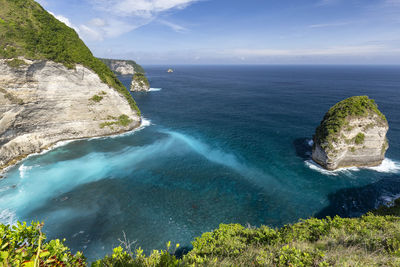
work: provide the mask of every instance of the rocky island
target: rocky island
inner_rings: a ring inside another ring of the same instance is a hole
[[[39,152],[62,140],[67,140],[115,134],[131,130],[140,125],[140,112],[128,91],[105,64],[95,57],[81,40],[75,31],[56,19],[33,0],[0,0],[0,163],[0,169],[12,164],[32,153]]]
[[[314,142],[312,154],[312,159],[321,166],[329,170],[333,170],[345,167],[367,167],[380,165],[384,159],[385,153],[389,146],[386,136],[389,127],[386,118],[379,110],[374,100],[368,98],[368,96],[353,96],[338,103],[331,108],[325,115],[314,136]]]
[[[150,85],[146,76],[142,73],[135,73],[133,76],[131,84],[131,91],[149,91],[150,87]]]

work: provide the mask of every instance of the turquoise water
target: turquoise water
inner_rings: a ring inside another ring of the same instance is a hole
[[[8,171],[6,178],[0,181],[0,222],[12,223],[19,220],[43,220],[49,238],[67,238],[67,244],[75,250],[81,250],[92,260],[111,252],[111,248],[118,245],[124,234],[146,250],[165,248],[165,243],[170,240],[190,248],[190,242],[194,237],[217,227],[221,223],[279,226],[312,216],[320,217],[330,215],[357,216],[400,195],[400,75],[400,67],[316,66],[176,66],[174,74],[168,74],[165,66],[150,66],[146,68],[153,91],[133,94],[145,117],[145,125],[140,130],[120,136],[71,142],[41,155],[32,156]],[[365,94],[376,100],[382,112],[386,114],[390,125],[388,135],[390,147],[383,165],[374,169],[349,169],[336,172],[326,172],[310,162],[310,142],[315,128],[331,105],[349,96]],[[130,77],[119,77],[127,86],[130,82]]]

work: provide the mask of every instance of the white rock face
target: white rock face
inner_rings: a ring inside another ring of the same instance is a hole
[[[131,89],[129,90],[134,91],[142,91],[146,92],[149,91],[150,87],[151,86],[146,85],[145,83],[141,81],[137,81],[134,79],[132,79],[131,85]]]
[[[122,75],[133,75],[135,72],[134,67],[126,62],[124,61],[113,61],[115,62],[111,63],[111,70],[114,72],[118,73]]]
[[[323,149],[316,141],[315,143],[312,155],[313,160],[324,167],[329,170],[333,170],[338,168],[355,166],[360,167],[367,167],[380,165],[384,159],[385,153],[389,146],[386,138],[386,134],[389,128],[387,122],[374,113],[366,117],[356,117],[348,119],[349,124],[342,128],[336,141],[332,143],[332,147]],[[357,142],[356,139],[357,135],[364,136],[363,140]]]
[[[110,135],[132,130],[140,124],[140,117],[131,108],[125,98],[112,88],[102,82],[94,72],[80,65],[71,70],[60,64],[49,61],[26,61],[27,64],[17,68],[12,68],[7,65],[7,60],[0,59],[0,169],[5,166],[32,153],[39,152],[60,141],[65,140]],[[123,126],[117,122],[120,115],[126,115],[129,119],[128,125]],[[99,96],[96,101],[90,99],[95,95]],[[108,126],[103,124],[108,122]]]

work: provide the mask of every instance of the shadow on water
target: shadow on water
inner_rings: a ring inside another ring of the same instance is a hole
[[[342,189],[328,196],[330,204],[315,215],[316,218],[323,218],[327,216],[332,216],[338,215],[342,217],[358,217],[379,206],[391,202],[394,198],[399,196],[400,192],[400,175],[390,175],[384,177],[377,182],[362,187]]]
[[[188,246],[182,246],[184,247],[180,247],[172,254],[176,256],[176,258],[181,259],[193,249],[192,247]]]
[[[298,138],[293,141],[293,145],[295,149],[297,157],[300,157],[301,159],[306,160],[310,159],[311,155],[311,147],[309,144],[310,138]]]

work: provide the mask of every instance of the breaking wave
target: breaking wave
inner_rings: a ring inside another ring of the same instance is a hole
[[[388,158],[385,158],[382,163],[378,166],[374,167],[358,167],[340,168],[336,170],[332,171],[327,170],[323,168],[318,164],[312,160],[306,160],[305,162],[306,166],[315,171],[317,171],[325,175],[331,175],[336,176],[340,174],[350,174],[351,172],[360,171],[361,169],[365,169],[372,170],[377,172],[386,173],[391,173],[396,174],[400,172],[400,163],[396,161],[392,160]]]

